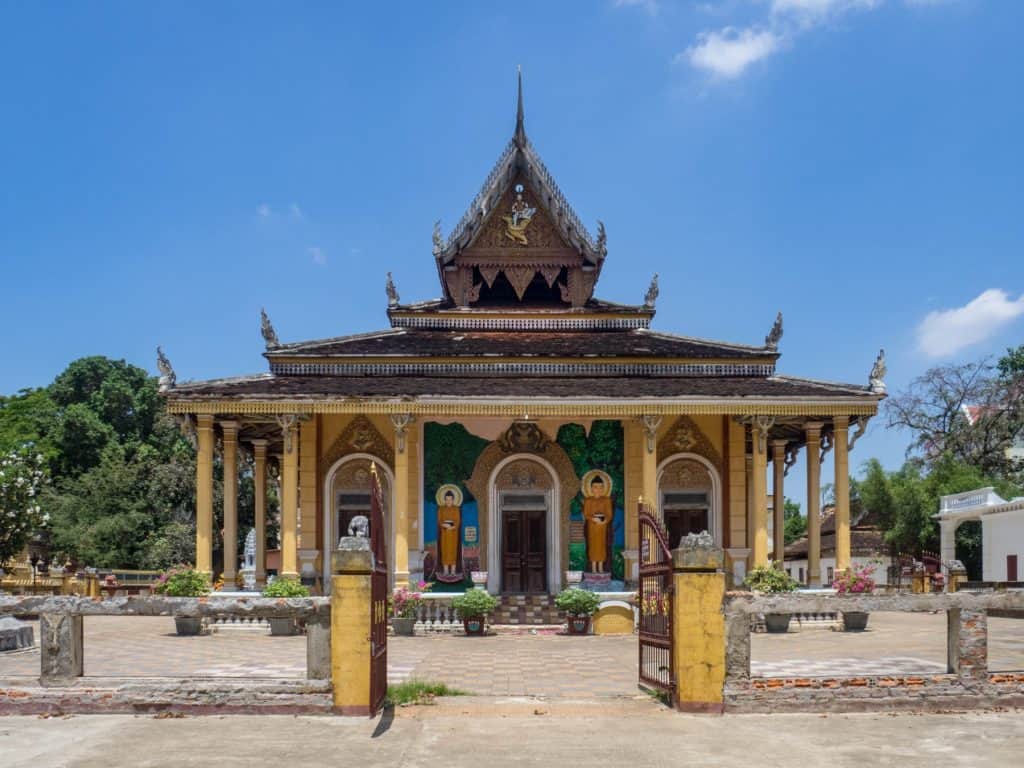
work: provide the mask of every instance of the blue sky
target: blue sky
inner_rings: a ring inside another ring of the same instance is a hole
[[[515,66],[523,66],[527,132],[585,223],[606,222],[610,252],[598,293],[609,300],[639,303],[654,271],[662,275],[657,329],[759,344],[779,309],[786,315],[780,371],[862,383],[880,346],[888,349],[891,391],[937,362],[976,358],[1024,341],[1024,218],[1021,214],[1024,52],[1018,42],[1024,3],[976,0],[736,0],[689,2],[603,0],[591,3],[0,3],[0,222],[6,364],[0,370],[0,393],[47,384],[73,357],[102,353],[154,369],[154,348],[161,343],[183,380],[262,371],[259,307],[265,306],[285,342],[385,327],[384,272],[391,269],[404,301],[439,294],[430,248],[432,224],[454,225],[513,131]],[[899,464],[906,440],[875,423],[852,457]]]

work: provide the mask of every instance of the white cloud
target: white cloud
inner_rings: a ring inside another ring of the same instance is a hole
[[[757,30],[752,28],[740,29],[727,27],[719,31],[707,31],[699,34],[696,44],[687,48],[685,52],[677,55],[677,60],[682,57],[695,67],[722,78],[735,78],[742,74],[750,65],[775,53],[783,43],[781,37],[771,30]]]
[[[613,6],[617,8],[634,7],[641,8],[652,16],[658,14],[659,6],[657,0],[614,0]]]
[[[706,30],[699,33],[694,44],[676,56],[676,60],[688,61],[692,66],[721,78],[731,79],[739,76],[753,63],[769,56],[794,41],[802,34],[827,23],[844,14],[855,11],[872,11],[884,5],[887,0],[770,0],[766,4],[766,18],[741,29],[729,26],[719,30]],[[936,6],[953,3],[960,0],[903,0],[904,4],[912,6]],[[616,0],[616,5],[639,4],[642,0]]]
[[[263,203],[258,206],[257,211],[258,216],[262,218],[267,218],[272,215],[272,211],[269,205]]]
[[[322,266],[327,264],[327,254],[319,247],[313,246],[306,249],[315,264]]]
[[[289,210],[292,216],[297,219],[301,220],[305,218],[304,214],[302,210],[298,204],[293,202],[290,206]]]
[[[1024,294],[1012,302],[1005,291],[998,289],[988,289],[962,307],[928,313],[918,326],[917,331],[919,349],[931,357],[944,357],[985,340],[1005,326],[1024,314]]]

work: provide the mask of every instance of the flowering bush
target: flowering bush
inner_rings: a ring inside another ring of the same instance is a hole
[[[752,591],[771,594],[776,593],[793,592],[800,585],[782,570],[779,563],[769,565],[757,566],[749,571],[744,582]]]
[[[0,455],[0,565],[19,554],[34,531],[48,524],[49,515],[43,513],[38,501],[39,494],[46,481],[43,456],[26,448]]]
[[[414,592],[404,587],[399,589],[394,592],[391,599],[392,615],[397,618],[415,618],[418,610],[424,603],[422,592],[430,591],[431,585],[421,580],[417,586],[419,592]]]
[[[308,587],[302,584],[300,580],[296,578],[274,578],[262,591],[262,597],[281,598],[288,598],[307,597],[311,594]]]
[[[598,611],[600,600],[597,594],[591,591],[578,588],[569,588],[559,593],[555,600],[556,606],[569,615],[578,617],[585,616],[591,616]]]
[[[158,578],[153,587],[153,593],[176,597],[200,597],[209,594],[211,587],[207,576],[197,571],[193,567],[186,565],[179,565],[167,571]]]
[[[876,569],[875,564],[863,564],[861,565],[854,565],[849,569],[839,574],[834,580],[833,585],[838,594],[869,594],[874,591],[876,584],[872,576]]]

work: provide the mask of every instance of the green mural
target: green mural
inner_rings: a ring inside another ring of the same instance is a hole
[[[489,441],[468,432],[462,424],[455,423],[445,425],[428,421],[424,426],[424,437],[426,448],[424,456],[424,499],[433,499],[439,487],[446,483],[457,483],[468,498],[473,498],[464,482],[472,475],[475,463]]]

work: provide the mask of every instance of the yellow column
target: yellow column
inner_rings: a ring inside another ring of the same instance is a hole
[[[752,428],[752,467],[751,490],[753,498],[754,532],[752,550],[753,566],[768,565],[767,503],[767,429],[756,423]]]
[[[746,547],[753,552],[755,528],[754,499],[753,490],[753,459],[752,454],[747,453],[744,458],[745,478],[745,496],[746,528]]]
[[[643,495],[643,468],[644,440],[642,430],[638,422],[631,420],[622,420],[625,444],[624,467],[625,559],[625,577],[628,582],[634,583],[638,576],[637,567],[639,553],[637,511],[637,499]]]
[[[784,563],[784,549],[785,545],[784,528],[784,485],[786,440],[772,440],[773,456],[773,560]]]
[[[838,416],[833,419],[834,427],[833,435],[835,475],[834,482],[836,508],[835,513],[836,537],[836,573],[850,569],[850,511],[848,449],[848,424],[849,420],[847,416]]]
[[[298,578],[297,561],[297,515],[298,493],[298,418],[292,415],[278,417],[282,428],[284,442],[283,463],[281,474],[281,577]]]
[[[820,550],[820,455],[822,422],[808,422],[805,426],[806,441],[807,521],[808,553],[808,565],[807,580],[809,587],[821,587]]]
[[[409,571],[408,549],[409,535],[409,455],[407,449],[407,431],[414,418],[408,414],[392,414],[391,419],[395,432],[395,473],[393,537],[394,545],[394,554],[393,567],[395,588],[408,587]]]
[[[254,521],[256,545],[255,558],[255,578],[257,585],[262,586],[266,583],[266,503],[267,499],[266,476],[267,440],[263,439],[252,440],[254,460]]]
[[[744,549],[747,535],[746,496],[745,442],[746,437],[743,425],[730,418],[728,425],[729,433],[729,476],[727,480],[729,484],[729,507],[727,511],[731,533],[730,540],[733,549]]]
[[[673,638],[674,673],[676,678],[676,705],[681,711],[721,713],[724,708],[724,687],[726,664],[725,618],[721,609],[725,591],[725,576],[714,563],[708,562],[705,567],[683,566],[680,556],[684,550],[675,550]],[[717,555],[720,563],[721,550]]]
[[[234,589],[238,563],[237,548],[237,502],[238,490],[237,446],[238,422],[224,420],[221,424],[223,439],[223,520],[224,564],[223,577],[228,589]]]
[[[317,565],[320,543],[317,510],[318,491],[317,485],[318,441],[319,420],[315,417],[300,424],[299,431],[299,510],[298,514],[299,540],[299,570],[303,578],[311,578],[322,571]]]
[[[195,562],[197,571],[212,577],[213,482],[213,452],[214,448],[213,415],[198,415],[197,420],[197,439],[198,445],[196,467],[196,549]]]
[[[371,574],[372,562],[368,539],[347,539],[342,540],[342,547],[332,553],[331,605],[331,670],[333,705],[337,714],[363,716],[371,715],[371,694],[372,626],[371,622],[372,600]]]
[[[662,416],[641,416],[641,421],[643,428],[644,448],[642,456],[642,495],[645,502],[651,506],[656,516],[660,517],[661,513],[657,477],[657,434],[662,421]],[[677,543],[670,542],[670,546]]]

